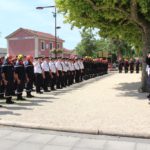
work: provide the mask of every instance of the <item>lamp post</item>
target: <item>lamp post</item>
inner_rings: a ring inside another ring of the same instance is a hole
[[[54,8],[55,10],[53,13],[53,15],[55,19],[55,59],[57,56],[57,29],[60,29],[62,27],[58,26],[57,25],[57,13],[56,6],[45,6],[43,7],[36,7],[36,9],[41,10],[47,8]]]

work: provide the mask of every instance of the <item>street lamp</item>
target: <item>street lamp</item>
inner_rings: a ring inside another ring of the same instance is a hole
[[[57,56],[57,29],[60,29],[62,27],[58,26],[57,25],[57,13],[56,6],[45,6],[43,7],[36,7],[36,9],[41,10],[47,8],[55,8],[55,12],[53,12],[53,15],[55,19],[55,59]]]

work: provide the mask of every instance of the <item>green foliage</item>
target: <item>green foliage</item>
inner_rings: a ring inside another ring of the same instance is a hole
[[[96,28],[100,29],[99,33],[101,37],[119,38],[119,39],[127,41],[128,43],[133,45],[139,48],[143,48],[142,34],[144,26],[144,22],[147,24],[150,20],[150,0],[97,0],[56,0],[56,2],[57,6],[61,12],[64,12],[65,17],[65,21],[70,23],[74,26],[76,26],[80,28],[84,27],[85,28]],[[139,17],[134,17],[137,16]]]
[[[81,41],[76,47],[77,48],[75,48],[78,54],[82,56],[93,56],[97,48],[97,44],[96,46],[97,42],[96,44],[97,40],[95,39],[95,35],[93,34],[91,29],[87,30],[83,30],[81,33],[82,40]]]
[[[105,38],[97,39],[95,38],[96,36],[92,31],[91,29],[87,30],[83,30],[81,33],[81,35],[82,39],[80,43],[79,42],[75,49],[76,50],[78,55],[82,56],[86,56],[97,57],[99,52],[108,52],[108,53],[116,56],[121,55],[123,57],[133,57],[133,56],[135,53],[131,45],[130,45],[126,42],[122,40],[118,39],[112,39],[108,38],[104,39]]]

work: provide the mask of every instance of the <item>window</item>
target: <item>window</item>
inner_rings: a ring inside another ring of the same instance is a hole
[[[44,50],[45,50],[45,41],[41,41],[41,49]]]
[[[53,43],[51,43],[49,44],[50,50],[53,49]]]

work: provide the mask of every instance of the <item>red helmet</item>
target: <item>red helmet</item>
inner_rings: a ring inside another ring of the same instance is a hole
[[[31,55],[27,55],[29,56],[26,56],[26,58],[28,61],[32,59],[33,57]]]

